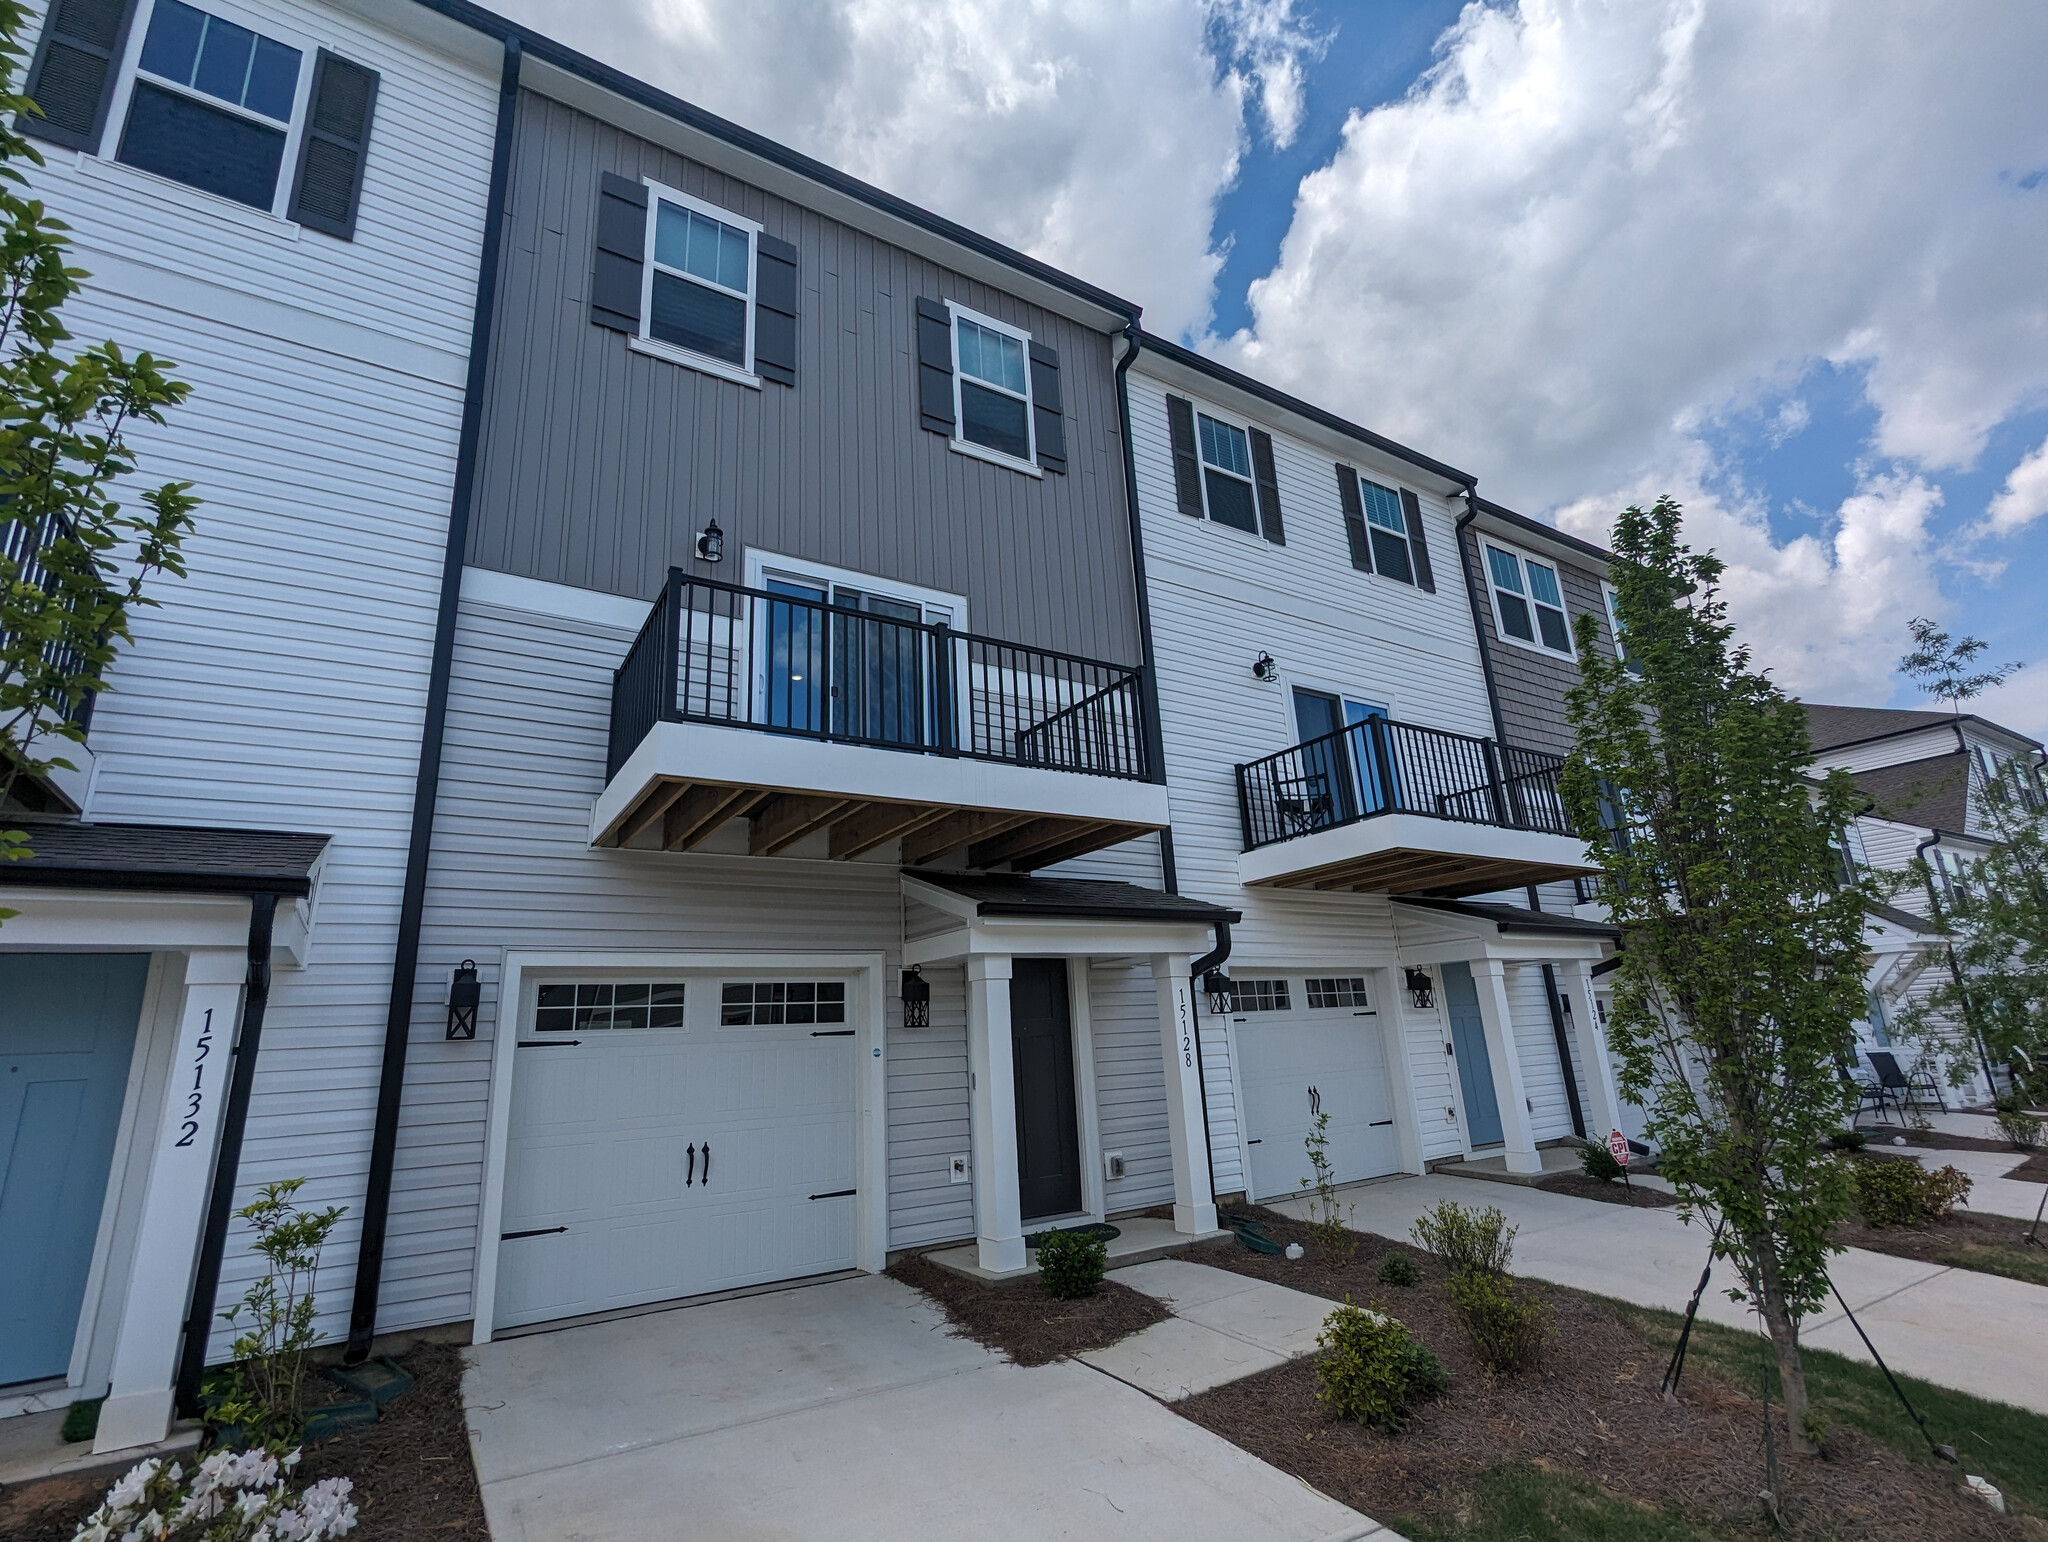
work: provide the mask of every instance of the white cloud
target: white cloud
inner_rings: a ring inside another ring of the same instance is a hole
[[[1988,527],[1992,534],[2007,535],[2016,532],[2048,512],[2048,440],[2044,442],[2018,463],[2008,476],[2003,487],[1990,504],[1988,512]]]
[[[1206,325],[1221,257],[1210,241],[1216,201],[1236,176],[1253,102],[1274,141],[1290,139],[1301,117],[1301,61],[1319,46],[1287,0],[1126,0],[831,0],[613,0],[570,7],[546,0],[505,0],[498,8],[665,89],[1145,305],[1147,325],[1168,332]]]
[[[2048,655],[2032,660],[2000,686],[1987,692],[1973,703],[1971,711],[2036,739],[2048,740]]]
[[[1811,424],[1811,409],[1803,399],[1793,398],[1782,404],[1766,429],[1766,438],[1775,449],[1802,432]]]

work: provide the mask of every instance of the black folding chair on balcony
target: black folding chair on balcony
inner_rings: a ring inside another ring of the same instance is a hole
[[[1859,1075],[1847,1055],[1837,1055],[1836,1060],[1838,1078],[1845,1084],[1856,1089],[1859,1102],[1850,1122],[1853,1128],[1867,1107],[1876,1107],[1881,1122],[1886,1122],[1886,1112],[1890,1105],[1891,1097],[1882,1081]]]
[[[1900,1102],[1902,1109],[1915,1106],[1931,1096],[1942,1112],[1947,1112],[1945,1100],[1932,1073],[1924,1068],[1919,1068],[1910,1076],[1899,1066],[1894,1054],[1882,1051],[1870,1051],[1867,1056],[1884,1089]]]
[[[1274,801],[1277,814],[1291,835],[1299,835],[1325,827],[1330,823],[1333,804],[1327,774],[1315,773],[1297,778],[1280,780],[1275,783]]]

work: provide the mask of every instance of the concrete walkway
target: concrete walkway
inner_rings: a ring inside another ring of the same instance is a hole
[[[944,1317],[922,1296],[884,1277],[864,1277],[502,1341],[473,1350],[463,1392],[488,1522],[495,1542],[607,1542],[622,1538],[869,1539],[1103,1539],[1107,1542],[1399,1542],[1393,1533],[1187,1421],[1139,1390],[1074,1361],[1025,1370],[949,1333]]]
[[[1407,1240],[1413,1220],[1445,1199],[1470,1207],[1497,1206],[1517,1228],[1512,1265],[1515,1272],[1646,1306],[1683,1312],[1707,1257],[1708,1227],[1681,1223],[1673,1210],[1642,1210],[1519,1187],[1431,1176],[1376,1180],[1339,1190],[1356,1229]],[[1852,1249],[1836,1259],[1833,1278],[1892,1369],[1973,1394],[2048,1414],[2048,1287]],[[1801,1342],[1868,1362],[1871,1357],[1833,1302],[1828,1311],[1804,1325]],[[1717,1264],[1701,1314],[1730,1326],[1754,1327],[1754,1317],[1723,1294],[1735,1279],[1727,1263]],[[1273,1208],[1300,1215],[1305,1202],[1287,1199]]]
[[[1174,1401],[1273,1367],[1314,1350],[1321,1326],[1334,1307],[1327,1299],[1202,1264],[1172,1258],[1111,1271],[1108,1278],[1166,1303],[1175,1316],[1105,1348],[1081,1354],[1079,1359],[1163,1401]]]

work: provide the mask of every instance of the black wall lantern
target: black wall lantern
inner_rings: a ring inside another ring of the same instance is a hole
[[[1277,664],[1269,652],[1262,650],[1252,665],[1252,673],[1254,678],[1262,682],[1271,683],[1277,676]]]
[[[901,984],[902,1018],[904,1028],[928,1028],[931,990],[928,982],[922,978],[920,966],[912,966],[903,973]]]
[[[1210,1012],[1214,1015],[1223,1016],[1231,1012],[1234,1002],[1232,980],[1222,968],[1208,970],[1203,977],[1203,986]]]
[[[714,564],[722,561],[724,553],[724,535],[714,517],[699,535],[696,542],[696,553],[701,560]]]
[[[1409,968],[1405,970],[1405,983],[1412,1005],[1419,1010],[1429,1010],[1434,1004],[1434,983],[1431,975],[1425,970]]]
[[[447,1040],[472,1040],[476,1037],[477,1017],[481,996],[481,989],[476,962],[466,958],[455,971],[449,990],[446,1036]]]

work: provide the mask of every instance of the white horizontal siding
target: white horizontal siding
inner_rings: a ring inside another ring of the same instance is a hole
[[[1569,1100],[1557,1052],[1555,1028],[1550,1016],[1541,965],[1510,966],[1507,973],[1513,1027],[1534,1139],[1539,1140],[1573,1136]]]
[[[1903,764],[1958,752],[1956,730],[1945,725],[1935,725],[1915,732],[1818,752],[1815,759],[1824,767],[1839,767],[1853,772]]]
[[[1089,989],[1100,1146],[1103,1153],[1122,1152],[1126,1162],[1126,1177],[1104,1183],[1105,1209],[1112,1213],[1172,1202],[1174,1194],[1157,1002],[1148,959],[1097,959],[1090,968]]]
[[[966,1024],[965,972],[960,966],[939,966],[923,971],[932,988],[928,1029],[891,1028],[887,1058],[888,1103],[889,1245],[891,1249],[924,1246],[974,1235],[973,1185],[950,1180],[951,1158],[971,1154],[970,1103]]]
[[[496,79],[341,12],[301,0],[262,0],[263,13],[381,72],[358,239],[340,242],[108,162],[52,149],[29,186],[73,230],[73,263],[91,275],[64,315],[73,335],[156,353],[192,391],[165,425],[135,428],[141,486],[188,479],[200,501],[184,580],[157,578],[95,711],[90,741],[99,767],[87,814],[94,819],[295,829],[331,834],[308,967],[276,972],[251,1106],[238,1202],[264,1181],[304,1176],[303,1202],[347,1205],[318,1282],[322,1330],[343,1331],[364,1190],[381,1044],[453,476],[496,108]],[[420,1150],[407,1169],[421,1196],[393,1236],[433,1215],[424,1196],[441,1193],[444,1223],[475,1176],[448,1172]],[[220,1299],[231,1304],[256,1272],[238,1230],[225,1261]],[[456,1099],[434,1123],[437,1141],[481,1122],[481,1102]],[[448,1247],[446,1223],[400,1248]]]
[[[1453,1058],[1445,1052],[1450,1039],[1439,977],[1430,1008],[1404,1007],[1412,1095],[1422,1159],[1426,1162],[1461,1155],[1465,1148],[1459,1112]]]

